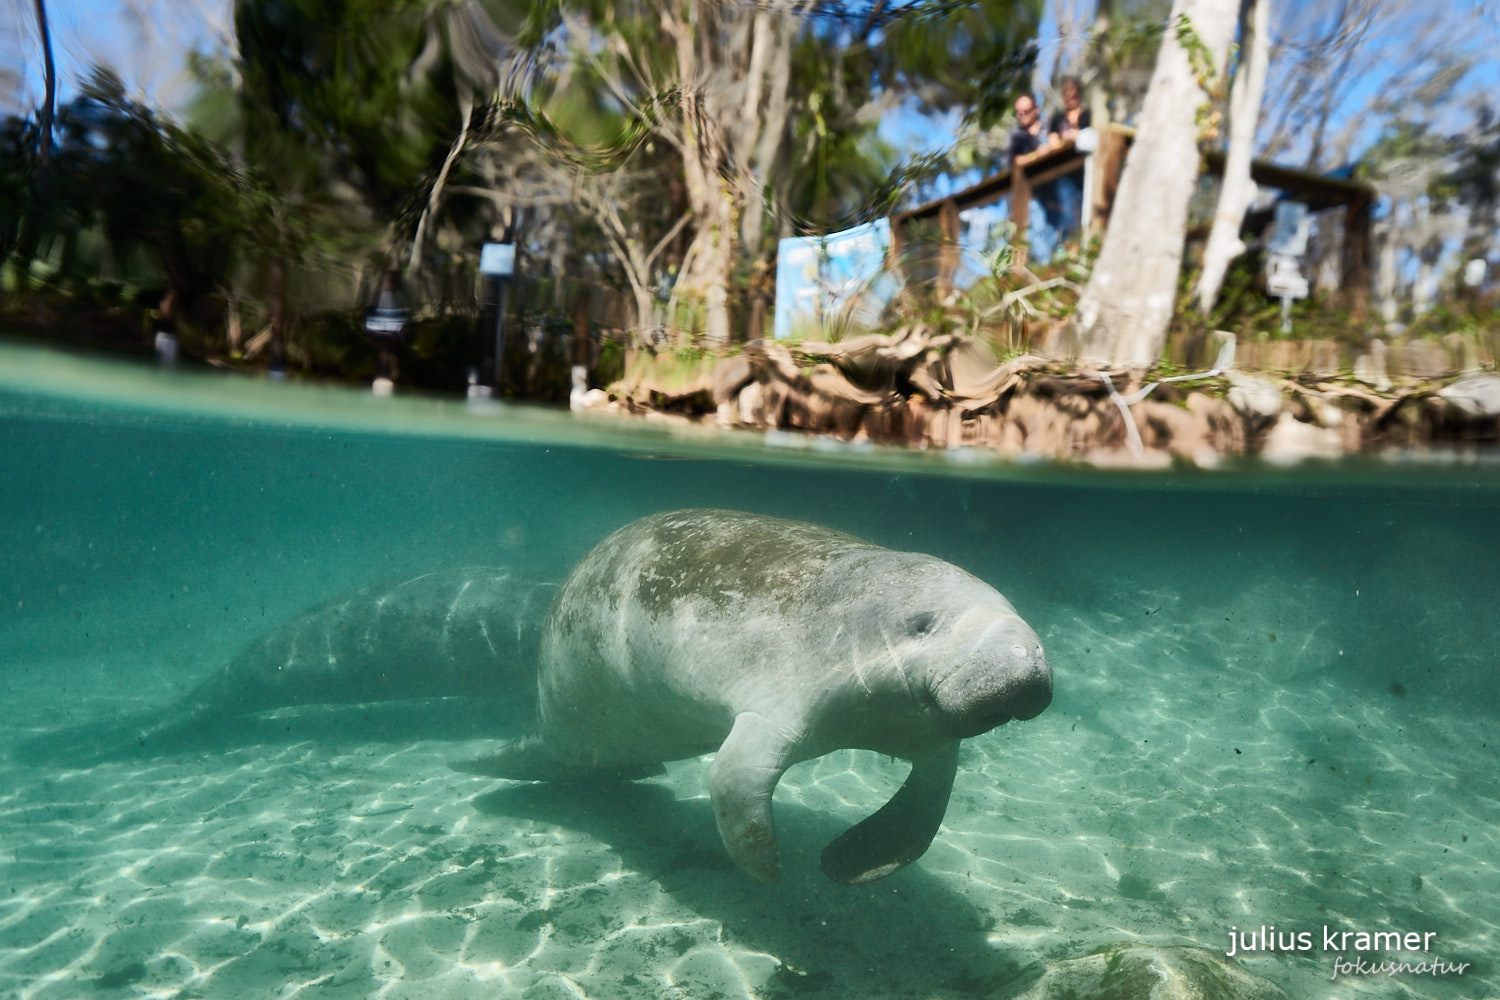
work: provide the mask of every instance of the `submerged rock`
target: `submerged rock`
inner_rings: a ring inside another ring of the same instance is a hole
[[[1114,1000],[1288,1000],[1277,986],[1208,950],[1183,947],[1123,947],[1055,964],[1015,1000],[1060,1000],[1077,997]]]

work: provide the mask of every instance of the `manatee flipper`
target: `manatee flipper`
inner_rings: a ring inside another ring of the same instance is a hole
[[[449,762],[450,769],[462,772],[515,780],[564,782],[582,782],[643,779],[665,774],[665,768],[658,762],[642,764],[595,766],[574,764],[560,759],[549,751],[540,735],[533,733],[504,744],[494,753],[468,761]]]
[[[874,881],[898,871],[922,855],[935,837],[944,816],[957,769],[959,741],[954,740],[936,747],[913,760],[912,769],[903,785],[885,806],[834,840],[823,851],[821,865],[826,875],[835,881],[852,884]]]
[[[709,773],[711,797],[721,838],[732,859],[745,871],[764,882],[774,882],[779,874],[779,855],[772,808],[772,793],[790,762],[789,751],[795,740],[785,729],[759,713],[745,712],[737,716],[730,733],[716,754]]]

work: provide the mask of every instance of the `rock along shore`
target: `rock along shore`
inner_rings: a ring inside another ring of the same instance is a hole
[[[1228,363],[1209,377],[1155,382],[1143,372],[1081,370],[1030,354],[997,364],[958,334],[930,336],[917,326],[891,335],[870,335],[835,344],[753,341],[735,355],[684,362],[671,355],[638,357],[616,385],[575,398],[575,407],[762,430],[775,429],[924,448],[972,447],[1012,458],[1083,462],[1100,466],[1164,467],[1184,463],[1211,468],[1227,457],[1252,457],[1278,464],[1429,447],[1493,447],[1500,439],[1500,374],[1473,372],[1454,378],[1368,384],[1353,376],[1245,374]]]

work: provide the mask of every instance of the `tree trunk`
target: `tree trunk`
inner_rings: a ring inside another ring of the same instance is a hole
[[[1097,0],[1092,30],[1092,60],[1096,69],[1096,74],[1089,89],[1091,124],[1095,130],[1102,132],[1109,122],[1111,110],[1109,103],[1112,50],[1110,35],[1112,20],[1112,0]],[[1092,193],[1086,193],[1085,197],[1092,197]]]
[[[1206,317],[1215,305],[1228,267],[1246,248],[1240,237],[1246,211],[1255,197],[1256,187],[1250,176],[1254,142],[1269,63],[1269,40],[1268,33],[1270,0],[1243,0],[1240,17],[1241,32],[1240,57],[1230,94],[1230,131],[1223,178],[1215,216],[1205,249],[1202,268],[1195,291],[1195,305]]]
[[[706,7],[694,0],[686,5],[686,20],[671,12],[664,13],[663,22],[675,43],[678,73],[682,82],[681,107],[681,149],[688,200],[694,217],[695,234],[673,293],[673,302],[682,296],[702,306],[705,340],[710,347],[729,344],[728,286],[736,233],[733,193],[719,171],[725,157],[723,121],[710,80],[712,51],[699,52],[699,47],[709,48],[712,31],[698,22]],[[669,315],[668,324],[675,324],[676,315]]]
[[[270,316],[269,324],[270,336],[270,350],[269,371],[273,374],[284,374],[286,370],[285,326],[286,322],[286,270],[284,260],[277,255],[270,260],[270,294],[269,298]]]
[[[433,183],[415,229],[407,261],[407,277],[414,277],[421,268],[424,240],[429,224],[437,214],[441,201],[444,185],[468,138],[473,112],[473,94],[466,87],[460,94],[458,99],[461,116],[461,125],[458,136],[454,140]]]
[[[693,217],[693,239],[674,290],[674,305],[680,298],[702,308],[704,340],[711,346],[727,346],[731,337],[729,290],[734,266],[740,252],[759,257],[765,244],[765,210],[768,179],[775,176],[783,154],[788,116],[792,49],[800,19],[794,8],[748,5],[744,8],[691,0],[680,9],[668,8],[662,18],[664,30],[674,42],[681,88],[679,142],[683,163],[683,176]]]
[[[56,89],[56,81],[48,18],[44,0],[35,0],[36,15],[44,59],[44,100],[39,123],[39,147],[38,180],[44,202],[48,193],[50,161]]]
[[[1081,360],[1091,363],[1144,368],[1159,359],[1173,314],[1189,205],[1199,167],[1197,112],[1206,97],[1177,33],[1185,24],[1213,60],[1216,73],[1223,67],[1237,12],[1236,0],[1176,0],[1145,101],[1134,147],[1125,167],[1101,252],[1072,322],[1071,337]]]
[[[636,313],[636,336],[632,339],[637,342],[647,342],[654,343],[657,324],[655,314],[655,298],[650,289],[644,286],[636,286],[633,291]]]

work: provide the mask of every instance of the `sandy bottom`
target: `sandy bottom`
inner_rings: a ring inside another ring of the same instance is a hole
[[[1314,613],[1279,636],[1223,637],[1217,609],[1183,615],[1165,595],[1162,614],[1144,622],[1052,607],[1043,635],[1059,679],[1056,701],[1040,718],[968,742],[944,829],[921,862],[884,881],[856,889],[828,883],[816,866],[823,845],[894,792],[906,767],[865,752],[845,752],[794,768],[777,793],[784,880],[764,887],[731,867],[719,843],[705,789],[706,759],[672,764],[665,778],[597,792],[489,781],[448,770],[446,761],[483,753],[486,739],[371,738],[356,711],[275,716],[213,745],[79,766],[0,757],[0,998],[154,997],[625,998],[925,998],[1014,996],[1047,963],[1123,943],[1187,944],[1225,951],[1230,926],[1312,932],[1308,952],[1249,956],[1244,965],[1298,997],[1480,997],[1500,993],[1500,806],[1494,718],[1397,690],[1377,696],[1334,681],[1340,651],[1322,646]],[[18,737],[76,718],[171,702],[172,686],[138,670],[124,686],[117,671],[39,664],[4,685],[7,704],[27,706]],[[1323,930],[1436,932],[1431,953],[1377,956],[1471,963],[1463,975],[1329,978],[1336,953],[1322,951]]]

